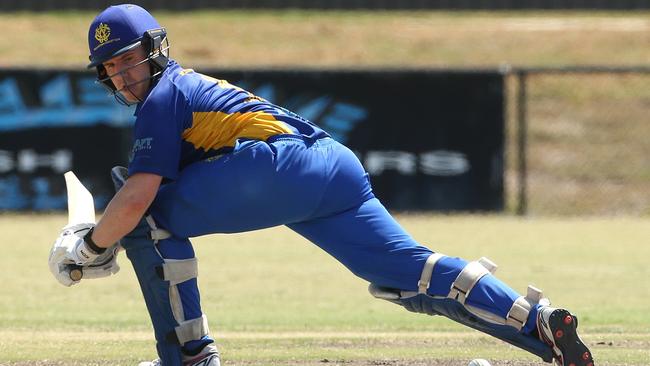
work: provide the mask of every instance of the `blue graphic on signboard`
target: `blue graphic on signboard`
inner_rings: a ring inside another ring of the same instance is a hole
[[[107,92],[97,85],[93,77],[82,77],[72,81],[68,73],[61,73],[41,85],[38,91],[38,100],[36,105],[27,106],[15,77],[9,77],[0,81],[0,131],[57,126],[88,126],[101,123],[113,126],[127,126],[135,121],[133,114],[134,108],[121,106],[112,98],[107,96]],[[74,90],[75,86],[79,90],[76,101]]]

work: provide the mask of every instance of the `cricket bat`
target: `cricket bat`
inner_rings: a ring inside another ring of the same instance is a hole
[[[68,201],[68,226],[84,223],[95,223],[95,215],[94,200],[92,195],[80,181],[72,171],[69,171],[64,174],[66,185]],[[74,265],[69,265],[69,277],[74,281],[78,281],[82,279],[83,273],[81,266]]]

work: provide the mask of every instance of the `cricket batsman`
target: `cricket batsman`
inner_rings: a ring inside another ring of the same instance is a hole
[[[97,70],[98,81],[124,104],[136,104],[133,148],[128,168],[113,168],[112,175],[117,191],[99,222],[66,227],[54,245],[49,265],[56,279],[67,287],[75,283],[65,268],[76,264],[94,277],[108,276],[117,269],[115,242],[123,247],[135,271],[153,325],[159,359],[140,366],[220,366],[220,357],[201,307],[197,282],[197,261],[189,238],[214,233],[234,233],[284,225],[320,247],[358,276],[368,281],[371,294],[415,312],[442,316],[501,339],[560,366],[594,366],[592,354],[577,334],[577,317],[564,309],[552,307],[541,291],[531,286],[523,296],[493,276],[497,266],[486,258],[472,262],[435,252],[418,243],[395,221],[373,193],[367,174],[356,156],[319,127],[292,112],[226,82],[183,68],[170,57],[166,31],[147,10],[135,5],[126,4],[108,7],[93,20],[88,32],[90,68]]]

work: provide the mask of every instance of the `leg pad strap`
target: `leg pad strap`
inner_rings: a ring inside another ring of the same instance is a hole
[[[159,278],[165,281],[169,281],[171,286],[187,281],[198,276],[198,263],[196,258],[189,259],[180,260],[170,259],[165,259],[163,264],[157,267],[156,268],[156,272]]]
[[[538,304],[546,306],[550,305],[550,301],[543,297],[542,291],[533,286],[529,285],[527,291],[527,295],[517,298],[508,313],[506,319],[505,324],[513,327],[520,331],[523,328],[527,321],[530,312],[533,307]]]
[[[175,327],[174,332],[170,332],[167,337],[168,342],[180,345],[192,340],[200,339],[209,334],[208,322],[207,321],[207,316],[203,315],[199,318],[193,319],[181,322]]]
[[[462,304],[464,304],[468,295],[481,278],[486,275],[495,272],[498,266],[485,257],[484,257],[476,261],[474,261],[467,264],[452,284],[448,297],[454,299]]]

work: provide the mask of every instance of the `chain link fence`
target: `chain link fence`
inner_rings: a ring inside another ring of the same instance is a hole
[[[650,67],[622,68],[587,68],[529,69],[514,70],[508,77],[508,100],[515,102],[508,105],[508,168],[506,174],[508,207],[520,214],[540,215],[637,216],[650,215]]]

